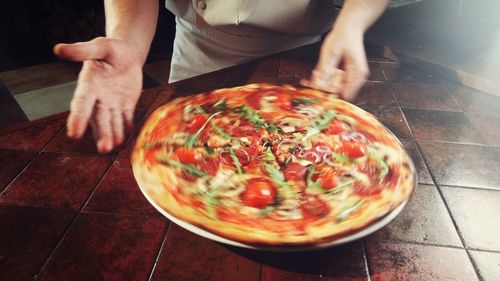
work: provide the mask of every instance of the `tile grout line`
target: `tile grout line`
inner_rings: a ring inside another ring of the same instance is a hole
[[[368,259],[368,254],[366,246],[366,239],[363,239],[362,241],[363,259],[365,264],[365,268],[367,277],[367,281],[371,281],[371,273],[369,264]]]
[[[58,132],[54,134],[50,140],[48,140],[46,144],[38,151],[34,150],[33,152],[37,153],[36,154],[30,162],[18,173],[0,193],[0,197],[11,187],[12,183],[16,181],[24,171],[26,171],[27,168],[32,165],[33,162],[41,155],[44,150],[48,145],[64,128],[64,125]],[[25,151],[33,151],[31,150],[22,150]],[[13,150],[17,150],[19,149],[15,149]]]
[[[474,270],[477,277],[479,281],[484,281],[482,277],[479,272],[479,268],[472,257],[472,256],[466,245],[465,240],[452,213],[450,207],[447,202],[440,187],[437,183],[436,179],[432,170],[428,168],[429,172],[429,173],[444,204],[449,214],[453,224],[461,242],[464,249]],[[419,144],[417,143],[416,143],[418,151],[419,151],[426,166],[429,167],[428,163],[427,158],[422,152]]]
[[[106,170],[101,177],[97,182],[95,187],[89,196],[76,215],[70,223],[66,230],[61,237],[56,245],[40,268],[38,272],[34,277],[34,280],[38,280],[41,275],[45,270],[53,257],[70,231],[75,224],[78,218],[83,214],[82,212],[89,202],[99,186],[103,180],[108,174],[112,167],[115,160],[113,160],[109,165]]]
[[[160,256],[162,252],[166,241],[169,233],[172,226],[173,222],[169,221],[169,223],[165,232],[164,237],[160,245],[160,247],[157,254],[149,275],[148,280],[149,281],[151,281],[153,277],[153,275],[156,269],[157,264],[159,260]]]
[[[444,82],[442,78],[440,79],[439,80],[441,85],[445,88],[447,93],[450,95],[457,105],[461,108],[463,112],[466,112],[465,106],[452,94],[450,89],[448,87]],[[464,85],[458,84],[461,87]]]
[[[446,248],[453,249],[462,250],[466,249],[466,247],[460,246],[444,245],[438,244],[429,244],[421,242],[396,239],[373,238],[368,237],[367,239],[373,241],[391,242],[398,243],[416,245],[427,247],[433,247]]]

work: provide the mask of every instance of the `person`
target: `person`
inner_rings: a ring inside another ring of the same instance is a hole
[[[322,43],[317,63],[309,78],[301,81],[304,86],[337,93],[345,100],[352,101],[368,77],[369,71],[363,41],[364,33],[384,11],[390,0],[346,0],[337,18],[330,0],[289,0],[285,1],[251,0],[228,1],[224,0],[185,0],[181,1],[167,0],[166,5],[176,16],[176,35],[174,41],[170,81],[174,81],[263,56],[318,41],[323,33],[327,33]],[[90,123],[99,153],[107,153],[124,141],[126,128],[132,127],[133,113],[141,92],[142,82],[142,67],[146,60],[151,42],[155,32],[159,8],[158,0],[105,0],[106,36],[96,38],[90,41],[71,44],[57,44],[54,48],[54,53],[64,59],[83,62],[75,92],[70,105],[70,114],[67,121],[67,136],[74,139],[81,138]]]

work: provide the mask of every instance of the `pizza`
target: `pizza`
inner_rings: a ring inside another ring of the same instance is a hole
[[[409,199],[415,185],[415,170],[411,160],[397,139],[371,114],[330,94],[310,89],[302,89],[287,85],[251,84],[245,86],[223,89],[188,97],[177,98],[154,111],[146,121],[136,141],[132,156],[134,174],[143,192],[160,208],[174,217],[218,235],[238,242],[255,245],[296,245],[317,244],[331,241],[365,228],[383,217]]]

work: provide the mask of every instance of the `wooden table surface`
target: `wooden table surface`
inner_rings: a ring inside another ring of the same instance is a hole
[[[0,280],[302,280],[500,280],[500,103],[499,99],[446,82],[425,73],[370,54],[371,77],[356,103],[377,116],[402,141],[418,167],[419,185],[408,206],[395,221],[369,237],[342,246],[319,251],[299,253],[267,253],[229,247],[197,236],[171,223],[148,204],[134,181],[128,157],[134,137],[130,137],[122,148],[108,155],[98,155],[89,133],[80,142],[66,139],[64,115],[0,130]],[[294,83],[311,71],[317,55],[317,45],[277,55],[230,69],[208,74],[175,84],[146,89],[140,99],[135,119],[138,128],[150,111],[174,97],[253,82]]]

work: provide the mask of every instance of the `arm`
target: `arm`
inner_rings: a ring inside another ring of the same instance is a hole
[[[313,71],[310,79],[301,81],[302,84],[306,86],[332,92],[340,93],[342,98],[349,100],[353,100],[369,75],[369,70],[363,43],[364,33],[375,21],[382,13],[390,0],[347,0],[330,32],[326,37],[321,48],[318,63]],[[340,66],[345,70],[339,70]]]
[[[55,54],[66,59],[83,62],[83,66],[78,79],[78,83],[70,107],[70,113],[67,123],[69,137],[76,139],[81,138],[90,122],[99,153],[106,153],[122,143],[125,137],[124,127],[132,127],[134,109],[140,94],[142,85],[142,66],[146,59],[155,30],[158,13],[158,0],[105,0],[106,26],[106,37],[102,37],[86,42],[71,44],[57,44],[54,49]]]

